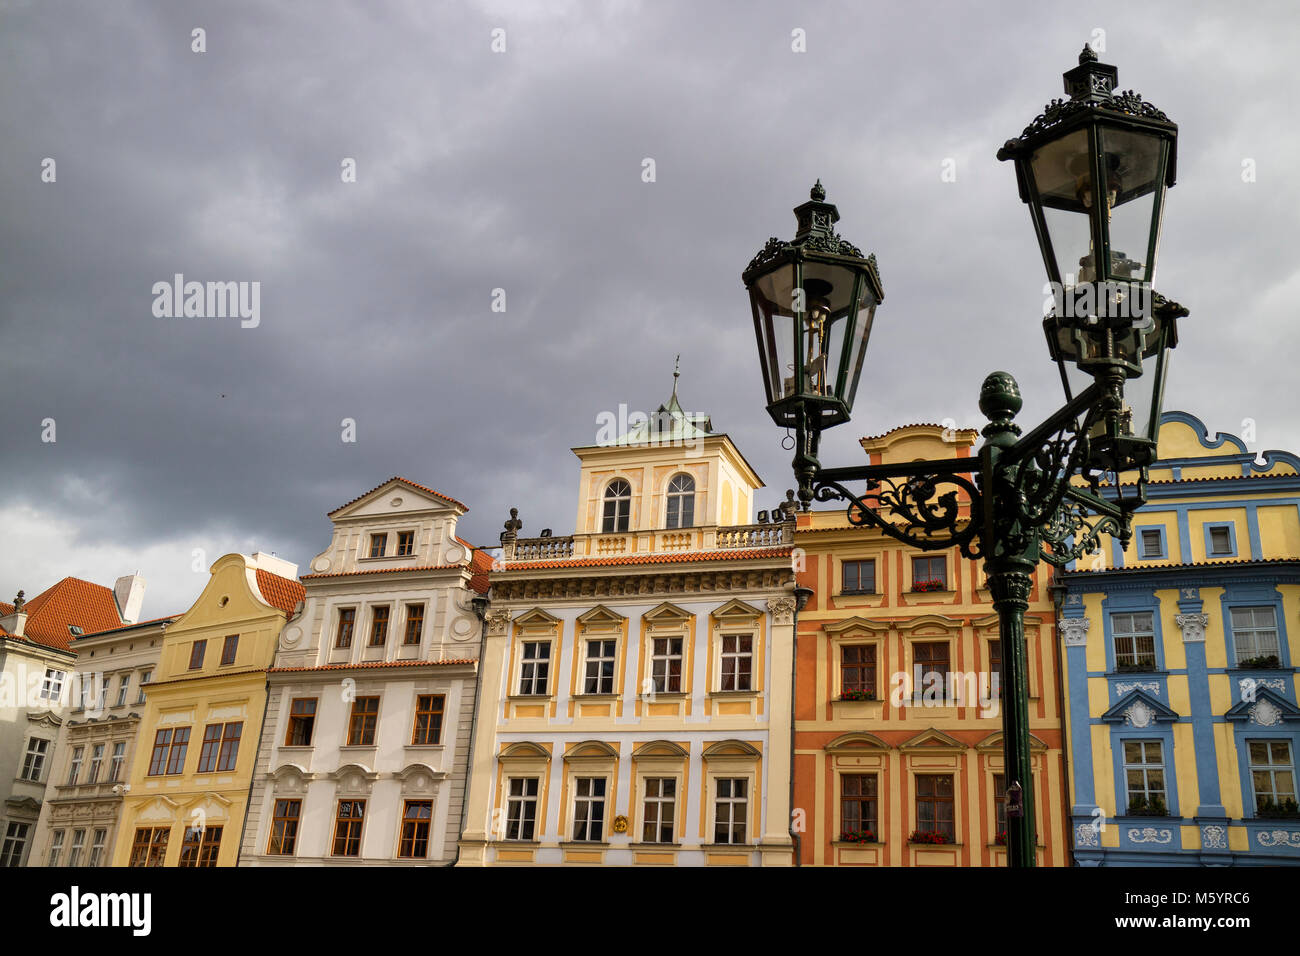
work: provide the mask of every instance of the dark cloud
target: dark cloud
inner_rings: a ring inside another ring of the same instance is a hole
[[[854,423],[826,436],[827,460],[853,461],[856,438],[909,420],[977,423],[975,401],[984,372],[1003,367],[1020,377],[1030,422],[1054,408],[1059,390],[1035,328],[1043,297],[1040,259],[1009,168],[993,156],[1054,95],[1081,45],[1101,27],[1123,86],[1137,88],[1181,123],[1179,183],[1169,200],[1157,286],[1191,307],[1166,399],[1228,432],[1255,418],[1260,446],[1300,449],[1288,375],[1297,344],[1294,324],[1297,133],[1283,118],[1300,93],[1291,63],[1297,15],[1291,6],[1090,5],[1086,19],[1036,5],[769,4],[103,4],[5,3],[0,45],[0,410],[6,464],[0,514],[16,517],[0,538],[0,586],[38,589],[65,572],[107,581],[147,559],[153,611],[181,608],[198,592],[188,567],[192,548],[262,547],[303,563],[327,543],[326,511],[398,472],[467,501],[466,537],[491,543],[511,504],[533,529],[571,525],[577,468],[569,447],[594,441],[600,411],[653,408],[668,396],[674,355],[682,353],[681,400],[730,433],[779,497],[790,482],[788,456],[763,411],[739,273],[768,236],[793,232],[791,209],[819,176],[841,210],[843,234],[879,257],[886,290]],[[244,330],[235,319],[155,319],[150,288],[180,271],[189,279],[261,282],[261,326]],[[45,156],[58,160],[58,184],[39,181]],[[344,157],[357,160],[358,183],[339,181]],[[42,419],[57,420],[58,443],[40,442]],[[342,419],[357,420],[358,443],[340,442]],[[207,53],[190,52],[192,28],[206,29]],[[506,29],[507,53],[490,51],[493,28]],[[791,52],[793,29],[806,31],[808,53]],[[507,312],[491,311],[492,289],[506,289]],[[1258,182],[1241,182],[1244,158],[1258,163]],[[944,159],[957,160],[957,182],[940,181]],[[656,160],[656,183],[640,181],[644,158]]]

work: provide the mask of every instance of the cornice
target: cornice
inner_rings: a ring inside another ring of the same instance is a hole
[[[771,590],[786,591],[796,578],[788,562],[783,561],[773,566],[762,568],[747,567],[723,568],[710,567],[698,570],[676,570],[661,572],[640,569],[594,575],[590,569],[567,569],[567,573],[521,578],[492,578],[493,600],[585,599],[589,598],[687,595],[691,594],[708,595],[738,591]]]

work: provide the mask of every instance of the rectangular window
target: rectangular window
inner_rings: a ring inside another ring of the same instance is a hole
[[[850,594],[874,594],[876,590],[875,581],[876,572],[874,559],[846,561],[842,563],[842,582],[841,593]]]
[[[922,680],[926,682],[934,681],[945,687],[950,664],[950,656],[949,641],[919,641],[912,644],[914,672],[916,668],[920,669]],[[918,687],[913,690],[918,694],[922,693],[922,688]],[[930,677],[935,673],[938,677]]]
[[[1140,530],[1139,558],[1144,560],[1164,558],[1163,537],[1161,530],[1157,528],[1145,528]]]
[[[136,828],[129,863],[129,867],[160,867],[164,865],[169,834],[169,828],[145,828]]]
[[[716,782],[715,817],[714,842],[720,844],[740,844],[746,841],[747,801],[748,780],[744,778],[719,778]]]
[[[752,643],[753,639],[751,635],[723,635],[722,640],[721,665],[721,691],[747,691],[752,689],[751,671],[752,667]]]
[[[951,774],[918,774],[915,779],[917,814],[917,829],[922,832],[942,834],[948,842],[955,842],[954,779]]]
[[[1232,608],[1230,613],[1231,629],[1237,664],[1249,662],[1276,666],[1279,662],[1280,647],[1275,608],[1270,606],[1258,607]]]
[[[56,700],[61,696],[66,675],[64,671],[52,668],[46,668],[39,696],[46,700]]]
[[[411,556],[414,551],[414,531],[399,531],[398,538],[397,554],[400,556]]]
[[[341,800],[338,804],[332,854],[336,856],[359,856],[360,840],[366,800]]]
[[[948,586],[947,581],[947,565],[946,558],[941,556],[923,556],[912,558],[912,591],[925,591],[946,590]]]
[[[20,866],[31,824],[10,821],[6,827],[3,843],[0,847],[0,867],[7,868]]]
[[[369,642],[370,647],[384,646],[387,637],[390,609],[388,605],[380,605],[373,608],[372,621],[372,629]]]
[[[151,681],[152,675],[152,669],[142,671],[140,678],[138,696],[136,703],[141,704],[145,703],[145,685]]]
[[[268,855],[293,855],[299,825],[302,801],[294,799],[277,799],[274,806],[270,839],[267,851]]]
[[[187,827],[184,832],[182,846],[178,866],[187,868],[200,867],[206,868],[216,867],[223,830],[222,826]]]
[[[419,746],[436,745],[440,743],[440,737],[443,720],[445,699],[443,695],[418,695],[412,741],[412,745]]]
[[[25,780],[39,782],[49,748],[49,740],[33,737],[29,741],[24,761],[21,777]]]
[[[1005,842],[1004,834],[1007,830],[1006,799],[1006,786],[1004,774],[993,774],[994,790],[995,818],[995,841],[999,843]]]
[[[405,801],[398,853],[399,858],[409,858],[422,859],[428,856],[429,835],[432,812],[432,801]]]
[[[550,648],[550,641],[529,641],[523,643],[522,650],[521,675],[519,695],[546,695],[548,691]]]
[[[127,700],[130,681],[130,673],[120,675],[119,682],[119,686],[115,706],[120,707],[124,706]]]
[[[67,866],[72,867],[77,867],[82,865],[82,856],[85,847],[86,829],[74,829],[68,857]]]
[[[373,746],[375,741],[379,696],[357,698],[353,701],[349,723],[348,746]]]
[[[517,778],[509,778],[509,784],[507,801],[506,840],[530,841],[534,840],[539,788],[539,780],[535,777]]]
[[[340,608],[338,614],[338,624],[335,648],[350,648],[352,642],[356,610],[355,608]]]
[[[1256,807],[1256,813],[1284,810],[1289,800],[1293,805],[1296,800],[1295,775],[1290,742],[1285,740],[1255,740],[1248,742],[1251,774]]]
[[[92,843],[87,865],[90,867],[97,867],[102,866],[106,848],[107,830],[103,828],[98,828],[93,831]]]
[[[197,769],[198,774],[211,772],[215,769],[221,738],[222,724],[212,724],[205,728]]]
[[[1231,556],[1234,552],[1231,527],[1226,525],[1210,526],[1208,530],[1209,552],[1211,556]]]
[[[147,776],[182,774],[190,733],[190,727],[174,728],[165,728],[157,731],[149,769]]]
[[[84,746],[76,746],[72,752],[69,768],[69,772],[67,780],[67,785],[75,785],[78,781],[80,774],[83,761],[84,750]]]
[[[606,785],[606,779],[602,777],[580,777],[575,779],[575,801],[573,837],[574,841],[599,842],[603,837]]]
[[[424,604],[407,604],[406,609],[406,616],[404,640],[404,645],[418,645],[421,640],[423,627],[425,608]]]
[[[647,778],[646,785],[643,818],[643,843],[674,843],[674,835],[676,792],[676,778]]]
[[[1113,613],[1111,619],[1116,667],[1123,669],[1154,669],[1156,665],[1153,612]]]
[[[108,782],[116,782],[120,780],[124,764],[125,746],[125,742],[117,742],[114,745],[110,761],[108,777]]]
[[[841,696],[855,696],[876,700],[876,648],[874,644],[863,645],[845,645],[841,647]]]
[[[238,635],[229,635],[224,638],[220,662],[221,665],[233,665],[235,662],[239,637]]]
[[[384,556],[386,552],[387,533],[372,534],[370,538],[370,557],[375,558]]]
[[[59,866],[60,859],[65,837],[65,830],[57,830],[52,832],[52,838],[47,859],[47,866],[52,868]]]
[[[203,663],[206,647],[206,639],[202,640],[197,640],[192,643],[191,652],[188,669],[192,670],[201,668]]]
[[[677,637],[652,639],[652,678],[655,691],[661,693],[681,693],[683,646],[683,638]]]
[[[292,700],[285,742],[285,746],[311,746],[318,700],[314,698],[297,698]]]
[[[97,744],[92,747],[92,755],[89,765],[86,783],[92,784],[98,781],[105,749],[105,744]]]
[[[224,725],[216,769],[219,772],[233,771],[236,766],[240,741],[242,734],[242,722],[229,722]]]
[[[1124,767],[1126,780],[1128,813],[1138,811],[1150,813],[1154,811],[1159,815],[1165,811],[1166,793],[1163,760],[1162,745],[1161,741],[1125,740],[1124,745]]]
[[[841,839],[868,840],[874,841],[878,834],[877,822],[878,804],[877,776],[873,774],[842,774],[840,778],[841,786]]]
[[[586,668],[584,687],[584,694],[612,694],[614,690],[616,640],[588,640],[587,645]]]
[[[988,686],[989,686],[989,699],[1002,699],[1002,656],[1000,639],[990,639],[988,643],[989,651],[990,673]]]

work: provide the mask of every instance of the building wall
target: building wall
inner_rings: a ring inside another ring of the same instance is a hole
[[[77,653],[74,670],[78,684],[93,689],[86,700],[77,699],[60,730],[56,755],[32,853],[32,862],[50,866],[52,844],[60,847],[54,865],[93,865],[107,866],[113,858],[123,791],[135,752],[139,722],[145,700],[143,678],[155,672],[167,619],[77,638],[72,644]],[[116,776],[113,772],[113,753],[120,744],[124,757]],[[91,776],[95,747],[104,748],[98,772]],[[70,774],[78,747],[82,750],[75,781]],[[82,849],[74,860],[73,849],[80,842]],[[102,834],[102,846],[96,855],[93,851]],[[125,698],[120,694],[125,680]]]
[[[138,829],[163,829],[169,832],[163,866],[178,866],[186,828],[222,828],[216,866],[235,866],[266,701],[266,674],[287,612],[271,605],[258,588],[256,574],[261,556],[225,555],[213,564],[207,585],[191,609],[168,628],[163,639],[156,676],[147,694],[113,856],[113,866],[127,866]],[[232,770],[197,772],[207,725],[242,723],[242,733]],[[184,727],[191,731],[180,773],[150,775],[150,763],[158,731]],[[227,666],[220,663],[224,637],[239,634],[236,660]],[[189,668],[192,645],[198,640],[208,641],[201,668]],[[284,563],[271,560],[265,563],[277,568]]]
[[[1061,625],[1072,766],[1072,831],[1077,860],[1083,865],[1268,865],[1300,863],[1300,814],[1268,817],[1257,801],[1251,744],[1268,745],[1270,795],[1295,795],[1295,762],[1300,743],[1300,710],[1296,708],[1297,621],[1300,614],[1300,457],[1267,451],[1262,465],[1236,436],[1221,434],[1212,439],[1198,418],[1171,411],[1161,424],[1159,464],[1152,468],[1148,502],[1134,517],[1134,541],[1066,573]],[[1277,662],[1242,661],[1232,612],[1257,608],[1275,624]],[[1151,780],[1150,746],[1155,744],[1162,814],[1134,804],[1134,779]],[[1222,553],[1214,553],[1208,528],[1227,528]],[[1151,645],[1128,643],[1135,616]],[[1152,532],[1149,551],[1141,551],[1144,531]]]
[[[999,640],[998,622],[980,563],[963,557],[956,548],[923,552],[872,529],[850,527],[843,511],[817,511],[801,515],[795,541],[804,566],[798,582],[815,593],[798,618],[795,706],[795,813],[806,828],[799,836],[799,858],[804,865],[1005,866],[1005,847],[999,840],[994,776],[1003,768],[1001,708],[993,691],[990,642]],[[1064,817],[1065,770],[1056,673],[1059,664],[1053,638],[1054,608],[1048,590],[1051,570],[1042,565],[1036,572],[1025,620],[1039,866],[1069,864]],[[956,440],[936,426],[908,426],[862,444],[877,464],[966,453],[975,434],[955,431]],[[952,777],[953,842],[939,845],[910,841],[920,827],[916,791],[919,777]],[[876,824],[869,842],[846,838],[844,799],[862,776],[876,780]],[[844,664],[865,647],[873,650],[876,700],[845,700]],[[947,588],[916,592],[913,558],[942,558]],[[930,664],[918,664],[918,643],[945,648],[954,682],[926,682]],[[874,561],[874,584],[866,594],[845,586],[845,562]]]

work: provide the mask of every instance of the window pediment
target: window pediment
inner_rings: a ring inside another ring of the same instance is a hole
[[[975,745],[976,750],[982,752],[995,752],[1000,753],[1004,751],[1003,733],[999,731],[991,734]],[[1029,734],[1030,752],[1039,753],[1047,752],[1048,748],[1046,744],[1034,735]]]
[[[933,752],[944,752],[963,751],[969,749],[968,745],[934,728],[930,728],[899,745],[899,750],[906,752],[924,751]]]
[[[397,779],[401,780],[404,792],[412,792],[423,793],[432,791],[434,784],[448,775],[443,771],[437,770],[426,764],[417,762],[408,765],[394,775]]]
[[[551,755],[544,747],[535,743],[525,741],[508,744],[502,749],[499,755],[499,760],[522,759],[538,759],[549,760]]]
[[[894,626],[901,631],[916,631],[927,628],[941,630],[946,632],[960,629],[963,622],[959,619],[937,614],[926,614],[895,623]]]
[[[875,634],[886,632],[893,626],[889,623],[875,620],[870,620],[856,615],[848,618],[823,624],[823,630],[828,634],[835,636],[841,636],[854,632],[867,632]]]
[[[336,785],[338,793],[365,793],[370,790],[370,786],[380,775],[357,763],[350,763],[342,766],[329,775],[336,781]]]
[[[689,752],[678,744],[665,740],[646,741],[633,750],[632,756],[636,758],[674,758],[683,760],[689,758]]]
[[[644,620],[656,625],[665,626],[679,625],[689,621],[692,616],[689,612],[669,602],[664,602],[642,615]]]
[[[513,618],[512,623],[521,628],[530,627],[542,628],[555,627],[561,624],[561,619],[540,608],[533,608]]]
[[[760,752],[753,745],[737,739],[730,739],[712,743],[704,748],[702,756],[706,759],[725,757],[759,758]]]
[[[712,612],[711,616],[716,619],[736,623],[756,619],[763,616],[762,611],[738,599],[733,599]]]
[[[609,744],[603,741],[593,740],[587,740],[577,744],[564,754],[564,760],[605,759],[616,759],[619,755],[618,751]]]
[[[617,614],[603,605],[598,605],[576,618],[578,622],[582,626],[584,631],[621,631],[623,623],[627,620],[624,616]]]
[[[880,738],[868,733],[860,732],[853,732],[839,736],[825,745],[825,751],[835,753],[873,751],[884,751],[892,748]]]

